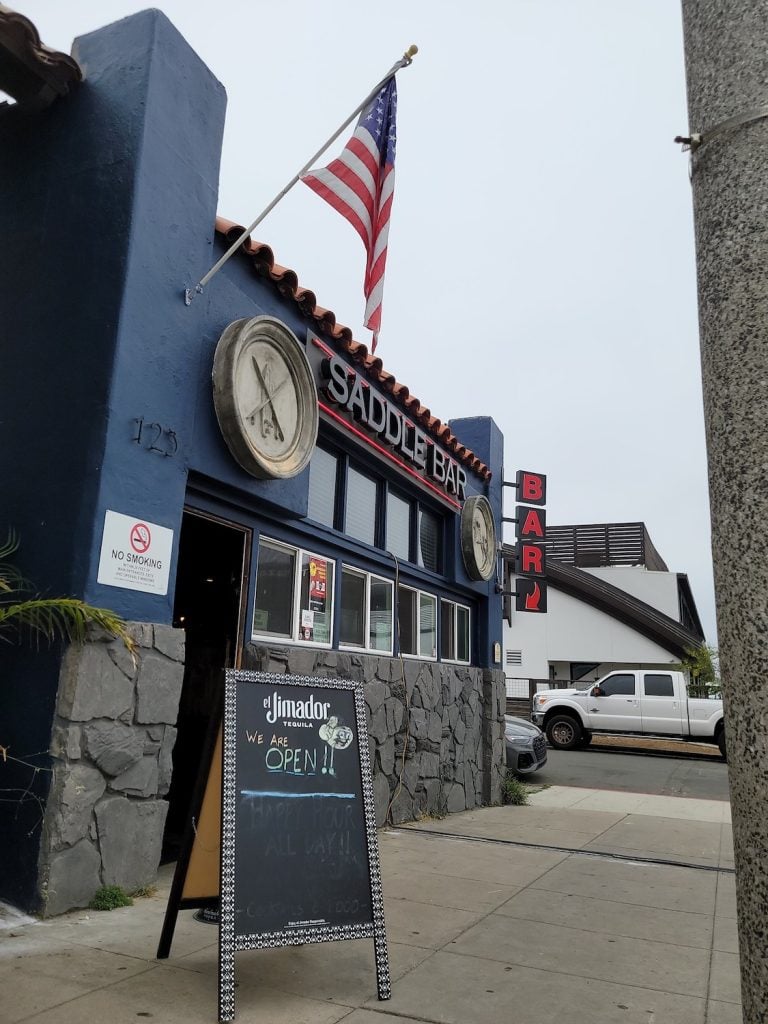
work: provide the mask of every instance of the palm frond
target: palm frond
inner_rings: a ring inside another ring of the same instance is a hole
[[[24,579],[16,568],[6,560],[19,549],[19,541],[14,530],[9,528],[6,540],[0,544],[0,641],[10,639],[8,633],[19,639],[25,631],[30,632],[39,640],[43,638],[49,642],[60,637],[79,643],[84,642],[89,625],[96,626],[122,641],[136,663],[137,644],[130,635],[122,617],[108,609],[96,607],[74,598],[43,598],[36,596],[20,601],[19,594],[32,591],[31,585]]]
[[[10,594],[29,589],[29,585],[16,568],[5,561],[10,556],[18,550],[19,544],[17,536],[13,530],[9,529],[7,538],[0,546],[0,593]]]
[[[0,548],[0,562],[7,558],[18,550],[19,544],[17,536],[13,530],[9,529],[7,538]]]
[[[0,593],[5,594],[9,594],[18,593],[30,588],[16,568],[6,563],[0,563]]]
[[[73,642],[82,643],[85,638],[88,625],[95,625],[121,640],[132,653],[136,646],[120,616],[110,610],[96,607],[74,598],[36,598],[29,600],[0,606],[0,633],[7,628],[19,634],[26,629],[50,642],[57,637],[64,637]]]

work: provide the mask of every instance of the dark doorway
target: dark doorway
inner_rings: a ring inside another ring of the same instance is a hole
[[[249,531],[200,513],[185,511],[182,523],[175,594],[173,624],[186,632],[185,669],[177,723],[178,733],[173,753],[173,775],[167,799],[169,803],[162,857],[163,863],[177,858],[180,850],[201,771],[206,770],[212,740],[221,717],[225,667],[238,667],[241,650],[241,617],[245,591],[244,582],[249,552]]]

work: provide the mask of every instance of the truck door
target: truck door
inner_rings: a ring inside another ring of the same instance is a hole
[[[683,701],[680,694],[676,692],[674,676],[670,673],[654,672],[643,672],[642,677],[641,714],[642,718],[642,731],[646,733],[657,733],[671,735],[682,735]]]
[[[604,695],[595,697],[589,695],[586,701],[586,709],[590,728],[604,731],[639,732],[642,726],[636,673],[632,672],[611,674],[598,683]]]

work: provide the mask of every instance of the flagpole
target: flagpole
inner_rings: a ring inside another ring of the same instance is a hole
[[[208,283],[261,222],[329,147],[397,71],[410,65],[419,48],[414,44],[407,49],[401,59],[397,61],[382,79],[377,83],[343,123],[312,156],[236,240],[227,251],[209,270],[192,289],[187,288],[184,293],[186,306],[190,305],[195,295],[202,293],[204,287]]]

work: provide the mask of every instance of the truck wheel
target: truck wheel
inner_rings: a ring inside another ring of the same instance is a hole
[[[546,730],[547,738],[552,748],[570,750],[578,746],[582,733],[581,725],[570,715],[555,716],[547,723]]]
[[[726,741],[724,728],[721,728],[718,733],[716,739],[717,744],[724,761],[727,761]]]

